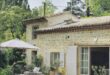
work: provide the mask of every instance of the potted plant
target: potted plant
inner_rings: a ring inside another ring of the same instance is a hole
[[[64,75],[65,74],[65,70],[64,67],[59,67],[58,70],[58,75]]]
[[[93,75],[107,75],[107,70],[105,66],[92,66]]]
[[[45,75],[49,75],[49,72],[50,68],[48,66],[42,65],[40,71]]]
[[[59,72],[58,71],[59,65],[60,67],[60,62],[59,61],[55,61],[54,64],[51,64],[50,69],[50,75],[58,75]]]

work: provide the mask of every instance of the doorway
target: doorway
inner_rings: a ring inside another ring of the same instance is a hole
[[[102,69],[106,70],[103,72],[107,74],[105,75],[107,75],[110,73],[108,72],[109,68],[109,47],[91,47],[90,50],[90,74],[93,75],[95,74],[93,73],[102,73]]]

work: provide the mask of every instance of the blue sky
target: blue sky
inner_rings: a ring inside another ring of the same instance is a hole
[[[49,0],[53,2],[52,3],[56,6],[57,6],[58,10],[55,12],[60,12],[67,6],[67,2],[71,0]],[[31,9],[35,7],[40,7],[38,6],[42,5],[42,1],[45,1],[43,0],[28,0],[28,1],[30,5],[30,7]]]

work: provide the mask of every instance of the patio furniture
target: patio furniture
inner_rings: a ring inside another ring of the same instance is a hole
[[[12,39],[14,40],[10,40],[2,43],[0,45],[1,48],[13,48],[26,49],[37,49],[38,51],[39,48],[31,44],[18,39]]]

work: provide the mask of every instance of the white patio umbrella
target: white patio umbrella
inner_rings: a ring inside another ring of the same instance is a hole
[[[2,48],[14,48],[27,49],[34,49],[38,50],[39,48],[35,46],[33,46],[33,45],[18,39],[12,39],[14,40],[10,40],[6,42],[1,43],[0,46]]]

